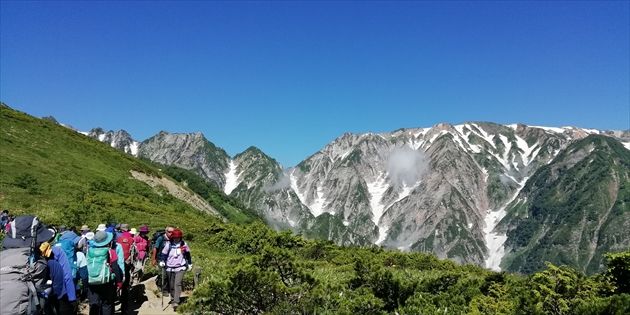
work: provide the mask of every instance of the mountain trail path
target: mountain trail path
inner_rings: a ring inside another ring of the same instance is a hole
[[[170,298],[168,296],[164,296],[164,305],[162,308],[162,299],[160,289],[156,283],[157,275],[133,286],[130,290],[130,294],[131,300],[129,306],[129,315],[173,315],[177,314],[169,303]],[[81,303],[79,314],[85,315],[89,315],[89,305],[86,303]],[[181,298],[182,304],[190,293],[191,292],[182,292]],[[120,314],[120,306],[119,302],[116,302],[114,314]]]

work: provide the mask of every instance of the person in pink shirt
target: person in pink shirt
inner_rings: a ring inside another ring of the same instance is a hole
[[[137,266],[144,266],[145,261],[148,256],[148,252],[150,244],[148,237],[149,229],[145,224],[138,229],[138,234],[134,236],[135,247],[136,245],[137,256],[136,260],[137,262]]]

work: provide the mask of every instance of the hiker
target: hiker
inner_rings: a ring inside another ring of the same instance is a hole
[[[140,263],[136,264],[143,267],[146,260],[149,248],[149,241],[148,237],[149,229],[145,224],[139,228],[138,233],[134,238],[134,242],[136,246],[137,254],[137,258],[136,260]]]
[[[156,266],[157,262],[160,258],[160,256],[165,244],[169,241],[169,237],[174,230],[174,227],[168,226],[163,230],[159,230],[154,233],[152,238],[151,245],[151,265]],[[166,278],[165,270],[163,269],[160,276],[160,280],[162,292],[162,295],[167,295],[170,291],[169,284]]]
[[[96,229],[97,233],[99,231],[105,231],[107,230],[107,226],[104,224],[99,224]]]
[[[56,256],[52,246],[47,242],[45,242],[40,245],[39,250],[40,255],[46,258],[48,270],[48,278],[51,282],[50,285],[52,289],[49,294],[43,294],[46,298],[46,305],[44,308],[45,314],[67,314],[71,315],[76,313],[76,299],[74,293],[67,290],[74,290],[74,287],[66,285],[65,276],[66,272],[55,256]],[[58,255],[64,255],[63,251],[56,251]]]
[[[160,257],[160,254],[165,244],[171,239],[169,238],[175,227],[167,226],[163,232],[157,231],[153,236],[151,247],[152,247],[151,259],[151,265],[155,266]]]
[[[67,257],[65,252],[61,246],[51,246],[52,258],[57,261],[61,265],[63,273],[64,283],[64,288],[68,296],[68,300],[72,303],[76,300],[76,288],[72,271],[73,267]]]
[[[170,241],[164,247],[161,253],[160,266],[166,270],[170,291],[171,302],[169,302],[175,311],[180,303],[180,296],[182,289],[182,283],[184,272],[192,269],[192,263],[190,251],[187,244],[182,240],[183,234],[180,229],[174,229],[170,236]]]
[[[80,234],[81,232],[79,243],[77,246],[84,254],[87,249],[87,241],[88,241],[87,237],[87,233],[91,232],[90,231],[89,227],[87,225],[83,225],[80,229]]]
[[[16,218],[12,215],[8,215],[8,218],[6,224],[5,222],[5,226],[4,230],[5,234],[10,234],[11,232],[12,224],[11,224],[15,219]]]
[[[81,239],[86,241],[85,243],[78,242],[77,246],[77,250],[76,254],[77,258],[76,262],[77,266],[77,281],[74,282],[79,284],[78,280],[80,280],[80,290],[77,285],[78,296],[80,301],[87,299],[88,282],[87,259],[85,253],[87,252],[87,236]]]
[[[134,265],[133,261],[135,253],[134,240],[133,235],[129,232],[129,228],[128,224],[120,224],[120,230],[121,232],[118,236],[116,241],[121,248],[123,252],[124,266],[124,279],[120,297],[121,305],[121,313],[126,315],[129,302],[129,292],[131,277],[131,272]]]
[[[77,279],[77,274],[76,255],[75,248],[80,240],[80,238],[77,234],[70,230],[66,230],[65,232],[62,232],[56,244],[53,245],[56,247],[60,247],[64,252],[69,264],[71,273],[73,279]],[[75,286],[77,283],[75,280]]]
[[[5,227],[9,221],[9,211],[5,209],[0,213],[0,233],[2,233],[5,231]]]
[[[113,239],[113,234],[105,231],[97,231],[94,236],[93,240],[90,241],[87,256],[88,284],[88,296],[90,308],[89,315],[112,315],[114,312],[114,305],[117,288],[122,287],[123,274],[118,264],[116,249],[112,249]]]
[[[45,301],[42,296],[46,287],[46,279],[48,275],[48,268],[45,259],[39,253],[39,247],[41,243],[49,241],[55,236],[55,230],[47,228],[44,224],[40,223],[37,217],[25,215],[16,217],[10,224],[12,233],[3,236],[0,254],[0,314],[6,315],[29,314],[38,314],[43,307]]]

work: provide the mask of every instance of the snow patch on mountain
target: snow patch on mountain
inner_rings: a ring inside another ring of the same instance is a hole
[[[129,146],[129,151],[131,154],[132,155],[137,157],[138,155],[138,151],[140,143],[136,141],[133,141]]]
[[[294,169],[289,173],[290,187],[296,194],[301,203],[307,207],[310,211],[312,215],[316,217],[320,215],[325,212],[328,212],[334,215],[336,213],[333,211],[325,211],[325,203],[324,190],[322,186],[317,186],[316,193],[316,198],[310,203],[307,202],[308,199],[306,195],[300,192],[297,181],[297,177],[294,175],[295,169]]]
[[[626,149],[630,150],[630,142],[622,142],[622,143]]]
[[[564,133],[565,129],[563,128],[553,127],[535,126],[527,126],[533,128],[537,128],[542,129],[548,132],[557,133]]]
[[[385,174],[381,174],[374,182],[368,182],[366,183],[368,191],[370,194],[370,199],[369,203],[372,210],[372,220],[376,226],[378,224],[380,219],[384,212],[385,208],[381,201],[383,196],[387,190],[390,186],[387,182]]]
[[[322,186],[317,186],[316,192],[316,196],[315,200],[307,207],[311,210],[311,213],[316,217],[320,215],[325,212],[325,202],[326,200],[324,196],[324,190]],[[334,215],[336,211],[332,211],[328,212]]]
[[[492,146],[492,147],[496,148],[495,144],[494,143],[493,136],[489,134],[478,125],[474,123],[469,124],[473,126],[477,129],[474,129],[469,127],[469,129],[473,130],[474,133],[482,138]],[[479,132],[476,131],[478,130]]]
[[[507,206],[511,204],[516,198],[524,186],[529,177],[525,177],[521,182],[516,182],[520,185],[512,197],[512,198],[499,209],[495,211],[491,210],[487,210],[484,220],[485,224],[483,231],[487,249],[488,249],[488,255],[485,261],[485,267],[495,271],[501,271],[500,264],[502,259],[505,254],[505,249],[504,244],[507,239],[507,235],[494,231],[495,228],[507,213],[505,210]]]
[[[225,173],[226,182],[224,187],[224,191],[226,195],[228,195],[240,184],[239,180],[239,176],[237,174],[237,166],[234,160],[230,160],[229,168],[227,173]]]
[[[537,153],[533,155],[532,154],[533,150],[538,146],[538,143],[536,143],[530,147],[525,140],[517,135],[515,135],[517,147],[522,151],[521,156],[523,163],[523,165],[527,166],[535,157],[539,150],[535,152]]]
[[[384,241],[387,236],[387,232],[390,227],[383,225],[379,225],[380,218],[382,217],[386,208],[382,201],[383,196],[387,190],[390,186],[386,179],[387,175],[382,173],[374,182],[370,182],[366,183],[370,197],[369,201],[372,212],[372,220],[374,224],[378,226],[379,230],[379,235],[376,244],[379,245]]]

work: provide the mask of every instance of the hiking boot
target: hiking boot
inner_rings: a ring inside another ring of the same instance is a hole
[[[178,304],[176,303],[172,303],[173,311],[176,311],[178,307]]]

